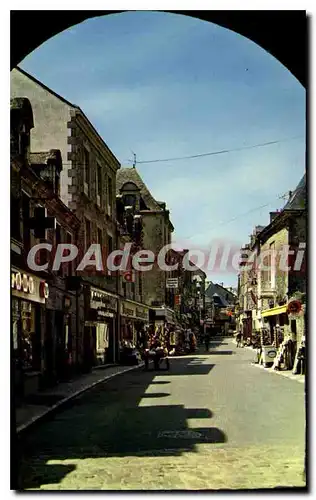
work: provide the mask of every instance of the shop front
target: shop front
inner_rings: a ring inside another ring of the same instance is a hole
[[[17,268],[11,268],[12,313],[12,319],[13,353],[15,369],[15,393],[18,400],[29,394],[37,391],[39,387],[39,383],[44,364],[43,353],[43,343],[45,328],[45,308],[49,293],[48,285],[45,280]]]
[[[149,307],[143,304],[127,300],[123,300],[120,305],[120,346],[122,347],[126,346],[131,347],[145,347],[146,339],[146,333],[149,322]]]
[[[84,364],[87,370],[91,370],[92,366],[117,362],[117,350],[116,327],[118,304],[118,300],[117,296],[103,290],[91,287],[86,290],[85,303],[84,343],[83,352]]]
[[[55,277],[55,281],[49,285],[49,295],[46,305],[46,322],[44,342],[44,384],[50,386],[59,381],[69,380],[74,369],[74,365],[76,345],[76,297],[74,293],[66,290],[63,280]]]
[[[274,345],[277,349],[282,342],[283,342],[285,334],[287,333],[289,324],[287,312],[287,304],[275,307],[264,310],[260,313],[263,320],[264,330],[266,338],[266,342],[270,342],[270,345]]]

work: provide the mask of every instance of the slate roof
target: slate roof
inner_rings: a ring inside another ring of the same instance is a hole
[[[140,190],[141,197],[143,198],[145,204],[149,210],[161,211],[163,210],[159,203],[154,198],[141,178],[136,168],[130,167],[132,168],[125,167],[121,167],[117,172],[116,180],[116,184],[117,194],[121,194],[121,190],[125,183],[130,182],[134,183]]]
[[[47,164],[49,160],[53,160],[57,163],[61,163],[61,155],[60,150],[56,149],[52,149],[52,150],[45,152],[36,152],[30,153],[30,163],[33,164],[38,165],[42,165]]]
[[[208,287],[205,292],[205,296],[212,298],[215,296],[219,297],[221,302],[224,307],[226,307],[232,304],[236,298],[230,291],[220,285],[210,282],[209,286]],[[228,295],[228,299],[226,299],[226,295]]]
[[[302,210],[306,209],[306,199],[307,195],[306,186],[306,174],[304,174],[304,175],[297,186],[292,195],[284,207],[282,211]]]

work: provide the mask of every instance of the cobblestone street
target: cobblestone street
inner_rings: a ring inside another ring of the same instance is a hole
[[[140,369],[119,375],[89,391],[74,401],[70,408],[57,414],[52,421],[41,424],[20,441],[23,458],[20,473],[20,488],[54,490],[158,490],[272,488],[306,485],[303,476],[305,439],[304,384],[260,370],[251,364],[255,353],[245,349],[239,349],[228,339],[211,342],[210,353],[205,353],[201,350],[195,354],[172,359],[170,372],[144,372]]]

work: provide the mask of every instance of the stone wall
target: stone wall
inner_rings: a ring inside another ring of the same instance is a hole
[[[31,131],[31,144],[32,152],[48,151],[52,149],[60,149],[63,162],[63,169],[61,173],[61,185],[60,196],[63,202],[68,205],[70,198],[68,192],[68,186],[69,182],[68,173],[70,166],[68,159],[68,152],[70,152],[70,147],[67,140],[68,134],[68,128],[67,124],[70,118],[70,113],[71,105],[32,79],[17,69],[12,69],[11,74],[10,91],[11,97],[27,97],[31,104],[33,110],[34,122],[34,127]]]

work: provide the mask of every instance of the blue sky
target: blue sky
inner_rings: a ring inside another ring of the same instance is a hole
[[[256,44],[233,32],[207,22],[181,15],[158,12],[126,12],[92,19],[71,28],[49,40],[31,54],[21,63],[21,67],[70,101],[81,107],[123,166],[128,166],[132,151],[136,152],[138,161],[184,156],[240,147],[301,136],[293,140],[270,146],[195,159],[138,165],[138,170],[154,196],[167,202],[175,228],[174,239],[185,248],[209,246],[216,240],[238,244],[246,243],[255,225],[267,225],[270,211],[281,208],[284,202],[279,196],[296,187],[305,170],[305,90],[286,68]],[[208,278],[230,285],[236,285],[236,275],[211,273]],[[265,204],[270,204],[262,209],[253,210]]]

